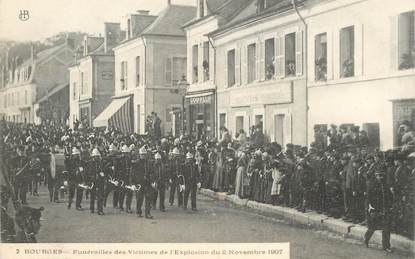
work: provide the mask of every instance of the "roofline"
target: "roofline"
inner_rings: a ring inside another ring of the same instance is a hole
[[[235,23],[228,25],[206,34],[209,38],[211,38],[219,36],[224,34],[232,30],[258,21],[269,17],[281,15],[282,14],[290,11],[294,9],[293,8],[291,4],[289,4],[277,10],[273,10],[266,12],[261,13],[263,14],[256,15],[249,18],[247,20],[237,21]],[[303,6],[302,2],[299,7]]]

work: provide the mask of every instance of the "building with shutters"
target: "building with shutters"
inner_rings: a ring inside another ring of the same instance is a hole
[[[383,150],[401,145],[400,140],[399,126],[405,124],[415,130],[415,28],[414,15],[415,7],[412,0],[401,0],[398,5],[394,2],[370,0],[360,1],[354,0],[340,1],[314,1],[308,5],[307,10],[299,10],[308,25],[308,40],[307,45],[308,63],[309,129],[309,144],[314,140],[314,127],[326,129],[332,124],[339,125],[343,124],[360,126],[361,130],[367,131],[371,143]]]
[[[230,21],[252,2],[252,0],[201,0],[197,2],[197,8],[196,17],[186,24],[183,28],[186,30],[187,46],[187,79],[189,86],[186,93],[185,105],[186,115],[185,122],[186,132],[198,138],[203,134],[212,139],[216,134],[216,88],[214,79],[215,77],[215,49],[206,34],[215,31]]]
[[[123,37],[125,32],[121,30],[119,23],[104,23],[104,37],[99,37],[85,36],[82,45],[78,48],[76,64],[69,68],[70,80],[70,91],[69,95],[70,109],[69,122],[71,128],[76,124],[81,123],[84,127],[92,126],[93,121],[109,104],[114,93],[114,55],[112,49],[120,42]]]
[[[68,87],[69,77],[67,71],[68,67],[73,64],[74,60],[73,39],[66,39],[65,42],[38,52],[32,45],[30,59],[22,60],[17,57],[13,60],[7,59],[3,72],[3,76],[4,87],[0,89],[0,114],[8,121],[19,123],[33,123],[38,124],[45,122],[65,123],[67,119],[69,107],[68,96]]]
[[[249,135],[251,126],[262,125],[263,132],[269,142],[275,141],[283,145],[290,143],[301,145],[307,144],[306,95],[306,81],[304,73],[305,29],[290,1],[262,1],[258,0],[249,2],[243,9],[226,24],[208,35],[212,40],[216,55],[216,62],[215,69],[217,92],[217,113],[218,127],[224,126],[228,128],[233,136],[242,129]],[[300,8],[302,1],[297,1]]]
[[[134,14],[128,15],[123,23],[126,29],[126,37],[119,45],[114,48],[115,66],[115,92],[111,102],[107,107],[94,121],[94,127],[110,127],[117,128],[123,131],[144,134],[146,129],[146,117],[153,112],[157,113],[162,122],[161,126],[162,134],[167,134],[173,130],[180,131],[181,122],[173,116],[172,110],[182,110],[184,92],[178,84],[179,80],[186,76],[186,42],[185,33],[182,26],[195,17],[196,8],[192,6],[177,5],[171,4],[169,0],[167,7],[156,16],[150,15],[148,11],[139,11]]]

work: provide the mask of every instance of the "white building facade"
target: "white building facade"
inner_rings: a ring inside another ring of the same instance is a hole
[[[308,125],[309,145],[314,139],[314,127],[328,128],[332,124],[339,125],[343,124],[360,126],[361,130],[367,131],[370,140],[377,144],[381,149],[388,149],[399,145],[398,128],[401,123],[408,123],[415,129],[415,67],[414,18],[415,2],[408,0],[393,1],[359,0],[318,1],[310,2],[308,7],[300,11],[308,26],[307,52],[308,56],[308,93],[309,121]]]

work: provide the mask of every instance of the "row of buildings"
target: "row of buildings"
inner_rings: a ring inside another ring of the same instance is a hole
[[[79,120],[85,125],[99,127],[114,127],[127,132],[145,133],[146,116],[155,111],[162,120],[162,133],[176,135],[183,132],[197,136],[219,137],[219,128],[227,127],[233,135],[241,129],[248,133],[251,126],[260,124],[264,134],[269,141],[307,145],[314,141],[315,129],[328,129],[332,125],[359,126],[368,133],[369,139],[383,149],[399,145],[398,128],[402,123],[415,130],[415,4],[409,0],[392,1],[359,0],[198,0],[196,7],[176,5],[168,1],[165,9],[155,17],[144,10],[128,15],[121,23],[105,23],[103,37],[86,37],[80,51],[70,47],[69,41],[44,53],[39,53],[10,72],[9,81],[0,92],[0,111],[7,119],[22,122],[40,122],[42,111],[52,112],[55,117],[63,116],[59,107],[67,102],[69,107],[65,115],[71,127]],[[25,70],[25,64],[32,66],[31,71]],[[51,97],[63,100],[55,102]]]

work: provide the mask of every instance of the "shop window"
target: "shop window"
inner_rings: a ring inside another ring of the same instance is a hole
[[[208,81],[209,79],[209,42],[204,42],[203,45],[203,67],[204,77],[204,81]]]
[[[198,45],[193,45],[192,50],[192,82],[194,83],[198,82]]]
[[[228,82],[228,87],[231,87],[235,85],[235,49],[234,49],[227,51],[227,58]]]
[[[242,116],[236,116],[236,129],[235,127],[236,132],[238,132],[242,129],[244,129],[244,117]]]
[[[296,37],[295,33],[291,33],[286,35],[285,36],[285,64],[286,68],[285,70],[286,76],[295,76],[296,72],[296,51],[295,47],[296,41]]]
[[[265,42],[265,79],[268,80],[272,79],[274,77],[275,73],[275,41],[272,37],[271,39],[267,39]]]
[[[121,90],[124,90],[128,88],[127,82],[128,76],[128,71],[127,73],[128,66],[127,61],[122,61],[121,64],[121,75],[120,79],[121,85]]]
[[[369,146],[373,148],[379,148],[380,144],[380,134],[379,123],[364,123],[362,128],[367,134],[367,135],[369,142]]]
[[[415,11],[411,11],[404,13],[400,14],[398,20],[399,24],[398,33],[398,45],[399,69],[401,70],[410,69],[415,67],[415,21],[414,17]]]
[[[136,86],[140,86],[141,83],[140,78],[140,56],[137,56],[136,59]]]
[[[326,33],[322,33],[315,36],[315,80],[318,81],[326,81],[327,79],[327,35]]]
[[[248,62],[247,64],[248,68],[248,83],[251,83],[256,80],[256,44],[254,43],[249,45],[248,46],[247,50]]]
[[[354,75],[354,26],[349,26],[351,27],[347,27],[340,30],[340,69],[341,67],[340,76],[343,78],[355,76]]]

